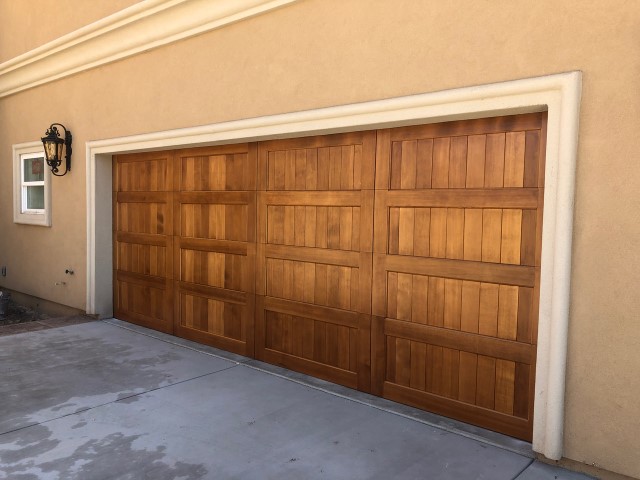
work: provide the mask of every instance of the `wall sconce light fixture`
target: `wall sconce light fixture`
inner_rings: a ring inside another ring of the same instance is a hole
[[[44,148],[46,162],[55,176],[64,176],[67,172],[71,170],[72,135],[63,125],[57,123],[53,123],[46,132],[46,136],[41,138]],[[63,152],[66,160],[64,173],[60,174],[59,169],[62,163]],[[64,131],[64,139],[60,137],[57,126],[61,127]]]

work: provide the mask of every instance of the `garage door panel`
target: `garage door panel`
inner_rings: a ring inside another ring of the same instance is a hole
[[[242,144],[235,146],[216,147],[216,149],[206,148],[181,151],[177,153],[181,159],[180,184],[180,191],[245,191],[255,189],[255,161],[248,145]]]
[[[356,388],[358,387],[358,318],[350,327],[348,319],[343,318],[345,324],[320,320],[316,310],[315,318],[309,318],[305,313],[305,309],[292,303],[286,304],[271,303],[267,301],[263,311],[264,316],[265,334],[261,355],[268,362],[286,366],[302,372]]]
[[[181,217],[180,236],[209,239],[220,239],[246,242],[248,237],[247,226],[246,222],[240,222],[236,220],[248,217],[248,205],[209,204],[187,203],[183,200],[181,204],[180,219]]]
[[[243,340],[243,330],[242,313],[244,304],[221,301],[212,298],[194,294],[187,290],[181,290],[180,296],[181,308],[181,315],[180,322],[182,326],[219,336],[228,337],[237,340]]]
[[[166,152],[152,152],[147,154],[123,155],[117,157],[117,170],[114,185],[117,192],[146,192],[171,191],[173,188],[172,167],[171,162],[172,156]]]
[[[118,271],[116,278],[114,305],[114,312],[116,317],[144,326],[168,333],[173,332],[171,317],[173,295],[170,282],[165,279],[132,274]]]
[[[496,133],[514,132],[532,130],[539,130],[542,126],[541,113],[530,113],[532,114],[511,115],[471,120],[463,120],[402,127],[391,129],[390,141],[398,141],[422,139],[431,139],[443,137],[448,138],[462,136],[484,135]]]
[[[335,190],[349,190],[372,189],[374,180],[374,169],[375,142],[372,132],[358,133],[352,133],[293,139],[261,142],[260,147],[265,153],[260,168],[260,190],[277,191],[297,190],[302,191]]]
[[[528,383],[531,366],[524,363],[501,359],[474,353],[389,335],[387,338],[386,381],[384,385],[385,393],[392,390],[395,385],[407,388],[449,399],[525,419],[528,417]],[[482,415],[481,411],[477,411],[477,415]]]
[[[484,427],[499,432],[506,432],[515,437],[524,438],[530,435],[530,428],[526,419],[516,417],[490,409],[468,404],[427,392],[423,392],[412,388],[392,383],[384,383],[384,396],[389,399],[423,409],[468,423],[475,424],[481,419]]]
[[[120,318],[145,326],[166,332],[172,332],[172,247],[173,214],[172,209],[173,169],[172,154],[168,152],[154,152],[142,154],[115,156],[114,166],[114,314]]]
[[[304,316],[288,314],[267,309],[265,319],[266,329],[269,333],[265,339],[265,348],[287,354],[330,365],[345,370],[356,372],[355,353],[351,347],[357,339],[355,329],[344,325],[339,325],[309,318]]]
[[[373,174],[375,147],[375,133],[365,132],[265,142],[259,144],[260,191],[258,197],[258,261],[256,290],[261,311],[257,313],[258,353],[259,358],[347,385],[368,389],[370,384],[369,349],[373,211]]]
[[[133,199],[125,200],[119,195],[116,214],[117,222],[116,226],[119,231],[163,235],[172,233],[167,231],[167,225],[171,225],[171,213],[166,194],[162,193],[155,198],[149,199],[141,198],[137,201]]]
[[[256,167],[256,151],[254,145],[241,144],[228,146],[184,150],[176,153],[179,175],[179,190],[175,196],[176,234],[174,258],[175,271],[175,288],[180,299],[175,303],[176,331],[181,336],[246,355],[253,354],[254,283],[256,200],[255,189]]]
[[[373,271],[373,390],[393,399],[398,399],[445,413],[447,401],[464,403],[468,421],[487,426],[496,421],[506,433],[530,439],[532,423],[532,393],[539,276],[539,250],[543,191],[539,183],[543,160],[541,138],[543,114],[402,128],[378,132]]]
[[[371,233],[373,217],[373,190],[355,192],[341,191],[333,192],[260,192],[259,197],[259,205],[263,212],[259,220],[258,237],[260,242],[275,245],[303,246],[324,249],[359,251],[372,251],[372,240]]]
[[[540,145],[540,131],[526,131],[491,133],[466,136],[448,136],[428,138],[429,132],[414,128],[403,133],[398,140],[391,139],[391,153],[389,171],[389,189],[454,188],[491,188],[538,187],[538,168],[537,157]],[[410,132],[420,138],[411,138]],[[397,132],[393,132],[393,137],[398,137]]]
[[[133,243],[118,242],[116,255],[120,266],[120,271],[143,274],[160,277],[165,277],[167,274],[167,265],[168,248],[163,246]]]
[[[246,248],[244,254],[234,254],[212,251],[194,250],[180,245],[180,281],[239,291],[245,291],[247,282],[246,275],[248,258],[246,254]]]

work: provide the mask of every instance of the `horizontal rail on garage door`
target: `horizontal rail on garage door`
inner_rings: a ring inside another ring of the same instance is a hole
[[[514,341],[455,330],[386,318],[384,324],[384,334],[390,336],[463,351],[528,364],[532,364],[535,358],[536,346],[529,344]]]

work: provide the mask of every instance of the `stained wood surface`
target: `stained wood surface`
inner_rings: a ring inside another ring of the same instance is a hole
[[[116,156],[113,165],[113,169],[114,289],[114,315],[124,320],[168,333],[173,333],[173,213],[172,204],[174,184],[172,152],[153,152],[141,154]]]
[[[358,133],[266,142],[258,144],[258,244],[256,292],[258,296],[256,350],[257,358],[365,391],[370,390],[370,308],[375,147],[375,132]]]
[[[528,440],[532,433],[542,223],[546,113],[532,114],[244,144],[116,156],[114,163],[114,304],[117,317],[248,356]]]
[[[240,144],[238,145],[182,150],[175,152],[176,178],[178,185],[174,199],[174,252],[175,300],[174,309],[176,335],[244,355],[253,356],[254,346],[255,227],[256,217],[256,145]]]
[[[379,323],[372,338],[373,364],[373,391],[386,397],[529,440],[532,433],[537,308],[539,283],[544,159],[543,138],[546,119],[544,113],[378,131],[377,141],[372,313]]]

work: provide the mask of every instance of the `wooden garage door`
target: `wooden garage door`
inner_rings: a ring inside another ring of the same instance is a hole
[[[531,439],[538,309],[546,113],[524,115],[225,146],[118,156],[114,164],[114,300],[116,317],[269,362],[524,439]]]
[[[257,284],[256,350],[257,358],[355,388],[368,390],[370,386],[370,330],[372,238],[375,132],[366,132],[259,143],[259,186]]]
[[[174,257],[175,287],[175,333],[180,336],[244,355],[253,356],[255,262],[256,186],[256,145],[239,144],[230,146],[184,150],[175,153],[176,177]]]
[[[532,433],[533,392],[540,257],[543,188],[544,114],[533,114],[378,131],[377,147],[373,303],[374,393],[405,403],[529,440]]]
[[[113,164],[114,274],[114,315],[118,318],[161,331],[169,333],[173,332],[173,256],[172,252],[173,238],[173,164],[171,152],[153,152],[140,154],[116,156]]]

